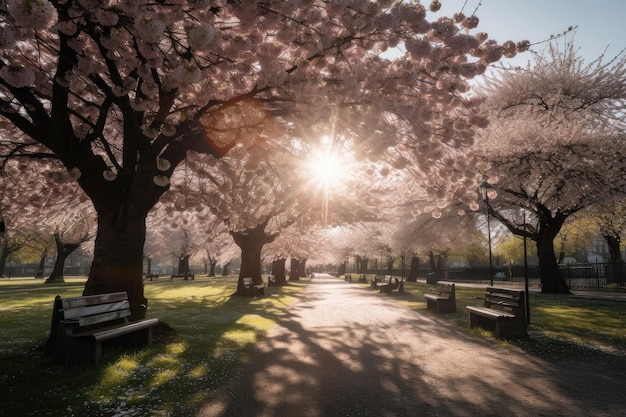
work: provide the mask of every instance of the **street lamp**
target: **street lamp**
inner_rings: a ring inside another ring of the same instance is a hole
[[[490,285],[493,286],[493,277],[492,254],[491,234],[490,225],[489,200],[488,193],[489,189],[494,187],[484,179],[479,186],[479,191],[482,197],[485,202],[486,208],[487,228],[488,240],[489,262],[489,267]]]
[[[527,238],[526,233],[527,235],[526,216],[526,211],[527,210],[523,209],[523,228],[524,232],[523,239],[524,263],[525,290],[526,294],[525,295],[525,300],[526,306],[525,304],[527,324],[530,324],[530,318],[529,295],[529,278],[528,273],[527,250]]]

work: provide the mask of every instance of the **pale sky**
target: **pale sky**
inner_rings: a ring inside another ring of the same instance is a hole
[[[490,37],[500,42],[508,40],[518,41],[527,39],[532,43],[547,39],[564,31],[570,26],[578,26],[573,37],[575,46],[580,48],[580,55],[588,61],[595,59],[607,49],[607,61],[626,48],[626,1],[621,0],[483,0],[440,0],[442,8],[435,16],[450,16],[465,6],[463,13],[470,16],[480,2],[481,4],[476,14],[480,20],[477,30],[487,32]],[[521,58],[516,58],[513,64],[524,66],[532,58],[530,54],[523,54]],[[537,44],[533,49],[540,51],[545,47]],[[431,0],[422,0],[422,4],[428,6]],[[434,14],[429,14],[431,19]]]

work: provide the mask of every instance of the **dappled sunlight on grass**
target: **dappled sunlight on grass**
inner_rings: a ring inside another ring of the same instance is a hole
[[[208,371],[206,364],[199,364],[191,369],[187,374],[190,378],[195,379],[199,379],[206,375]]]
[[[157,387],[165,384],[166,383],[172,381],[176,377],[177,373],[175,370],[166,369],[156,372],[151,381],[149,386]]]
[[[236,345],[245,345],[255,343],[257,339],[257,332],[251,329],[245,328],[240,329],[234,329],[227,332],[222,335],[222,341],[225,346]]]
[[[118,386],[128,381],[133,375],[139,365],[137,361],[127,356],[123,357],[115,363],[106,368],[100,381],[100,385],[103,391],[105,391],[113,387]]]
[[[168,354],[173,355],[179,355],[183,353],[186,349],[188,344],[184,343],[171,343],[166,346],[166,350]]]
[[[163,330],[155,330],[153,346],[130,349],[104,346],[102,363],[96,368],[76,368],[69,371],[33,350],[34,345],[42,345],[48,335],[54,296],[68,297],[81,295],[85,281],[62,284],[43,285],[42,281],[0,282],[0,364],[7,374],[0,374],[0,398],[12,398],[5,411],[13,415],[49,415],[111,416],[120,415],[155,416],[190,415],[201,406],[207,391],[222,386],[235,369],[248,358],[251,349],[289,308],[308,282],[281,288],[266,288],[266,296],[251,298],[233,296],[238,280],[232,277],[214,278],[197,277],[194,281],[146,281],[145,294],[149,301],[147,317],[158,317],[165,325]]]
[[[268,319],[256,314],[247,314],[238,319],[236,323],[249,326],[253,328],[258,329],[265,331],[269,330],[275,323],[275,321]]]

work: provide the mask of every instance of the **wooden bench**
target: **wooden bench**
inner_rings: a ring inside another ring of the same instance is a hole
[[[150,273],[145,275],[145,279],[150,279],[151,282],[153,279],[157,279],[158,281],[159,275],[160,274],[156,274]]]
[[[267,276],[268,283],[268,287],[273,287],[277,286],[276,282],[276,278],[275,275],[271,275],[271,274]]]
[[[129,300],[126,292],[113,293],[69,298],[62,299],[59,295],[55,299],[49,339],[46,343],[46,354],[53,355],[59,360],[68,365],[76,363],[96,366],[100,361],[102,353],[102,347],[104,343],[138,346],[151,344],[152,334],[152,328],[159,324],[159,319],[153,318],[130,322],[128,319],[131,314]]]
[[[358,274],[358,278],[355,278],[356,281],[360,283],[367,282],[365,275],[366,274]],[[346,274],[346,281],[350,282],[351,284],[353,281],[353,279],[352,274]]]
[[[254,284],[252,277],[243,277],[243,287],[244,295],[253,296],[260,295],[264,295],[264,290],[265,286],[264,283],[258,284]]]
[[[185,280],[190,280],[188,279],[194,280],[195,278],[195,274],[192,272],[187,272],[189,273],[177,274],[172,274],[170,278],[172,280],[175,278],[182,278]]]
[[[496,336],[500,338],[505,337],[522,337],[527,335],[527,322],[525,308],[525,294],[523,290],[501,288],[491,287],[487,287],[483,300],[483,306],[466,306],[469,313],[469,328],[478,327],[493,331]]]
[[[384,293],[391,293],[393,290],[398,289],[399,285],[399,281],[397,278],[393,278],[394,281],[392,283],[392,278],[391,276],[386,276],[386,278],[388,277],[388,281],[378,282],[377,281],[376,286],[379,290],[379,292]]]
[[[424,295],[427,305],[427,309],[435,311],[438,313],[456,313],[455,284],[451,282],[439,281],[435,287],[429,288],[429,293]]]
[[[373,279],[370,282],[370,288],[377,289],[379,288],[377,284],[383,284],[387,283],[391,280],[391,276],[388,275],[386,276],[375,275]]]

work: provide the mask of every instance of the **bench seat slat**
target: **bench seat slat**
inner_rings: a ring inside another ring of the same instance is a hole
[[[466,308],[470,311],[483,316],[490,317],[514,318],[516,316],[513,314],[507,313],[503,311],[490,308],[486,307],[467,306]]]
[[[431,294],[426,294],[423,296],[427,299],[434,300],[447,300],[448,298],[447,296],[443,296]]]
[[[108,340],[144,329],[156,326],[159,322],[159,319],[155,318],[151,318],[129,323],[120,324],[97,329],[91,331],[83,332],[73,336],[77,338],[87,338],[92,339],[96,342],[100,342]]]

